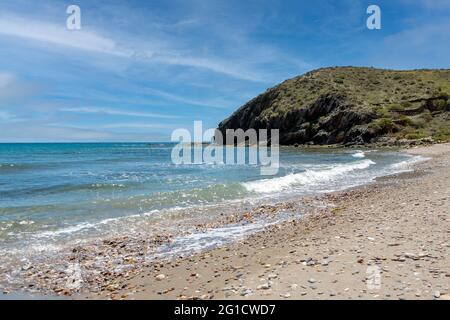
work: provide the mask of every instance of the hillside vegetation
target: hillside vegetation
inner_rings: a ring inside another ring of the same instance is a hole
[[[238,110],[229,118],[219,124],[219,130],[225,133],[226,129],[280,129],[280,143],[288,145],[295,144],[357,144],[376,143],[389,145],[409,141],[441,142],[450,140],[450,70],[422,70],[400,71],[367,68],[345,67],[335,67],[316,70],[284,82],[253,99]]]

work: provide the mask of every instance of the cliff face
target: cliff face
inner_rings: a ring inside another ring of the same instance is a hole
[[[227,129],[280,129],[280,143],[285,145],[300,144],[358,144],[382,142],[389,144],[402,140],[432,139],[436,141],[450,140],[450,70],[427,70],[397,71],[368,68],[341,67],[320,69],[286,81],[253,99],[236,111],[232,116],[220,123],[218,128],[224,135]]]

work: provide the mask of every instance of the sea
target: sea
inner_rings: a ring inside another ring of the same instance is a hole
[[[18,144],[0,144],[0,266],[16,261],[23,261],[37,255],[57,253],[61,249],[95,239],[138,234],[156,234],[167,232],[176,235],[172,244],[165,253],[187,254],[194,251],[221,245],[259,231],[272,224],[282,221],[287,215],[280,214],[270,219],[254,219],[251,223],[222,225],[217,228],[196,232],[194,226],[201,222],[213,222],[233,214],[261,206],[354,187],[370,183],[378,177],[390,175],[411,170],[411,164],[425,159],[396,151],[343,149],[307,149],[291,147],[280,147],[280,167],[276,176],[261,176],[260,166],[256,164],[239,164],[207,163],[187,165],[174,164],[170,158],[174,143],[78,143],[32,144],[22,143]],[[304,213],[301,207],[296,209],[295,215],[300,217]],[[194,148],[205,148],[201,145]]]

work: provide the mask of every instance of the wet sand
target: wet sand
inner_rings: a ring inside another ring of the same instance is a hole
[[[366,186],[313,198],[305,201],[324,201],[329,207],[311,209],[305,217],[271,227],[242,241],[186,258],[144,266],[135,275],[125,278],[117,278],[99,292],[79,295],[74,298],[115,299],[450,299],[450,143],[407,150],[413,154],[433,157],[429,161],[415,165],[414,172],[383,178]]]

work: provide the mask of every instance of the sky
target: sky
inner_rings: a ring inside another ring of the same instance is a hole
[[[170,0],[158,1],[126,0],[65,1],[59,0],[0,0],[0,142],[71,142],[170,141],[171,132],[179,127],[192,130],[194,121],[203,121],[204,129],[212,128],[249,100],[282,81],[321,67],[336,66],[368,66],[393,69],[450,68],[450,0],[390,0],[382,1],[338,0],[247,0]],[[373,3],[381,8],[381,30],[370,30],[366,27],[367,7]],[[67,30],[68,5],[78,5],[81,10],[81,30]]]

